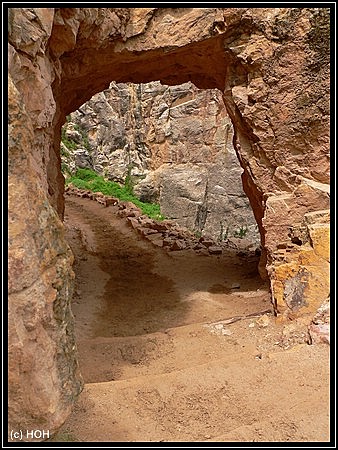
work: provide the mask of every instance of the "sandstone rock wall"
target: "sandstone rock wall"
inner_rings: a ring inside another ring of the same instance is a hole
[[[64,240],[64,231],[63,226],[55,211],[46,199],[45,193],[40,187],[31,163],[31,156],[29,152],[33,145],[34,134],[31,120],[23,105],[22,98],[9,77],[9,125],[10,129],[9,150],[9,269],[8,277],[9,305],[9,431],[48,429],[51,433],[58,429],[64,418],[70,411],[71,405],[83,386],[78,370],[72,312],[70,308],[74,274],[71,269],[73,256],[69,247]]]
[[[124,183],[127,176],[132,176],[135,194],[143,201],[160,203],[163,215],[193,230],[206,233],[219,240],[241,233],[258,245],[260,241],[257,226],[248,200],[243,191],[241,178],[242,170],[232,145],[233,137],[232,125],[225,108],[221,92],[217,90],[199,90],[191,82],[176,86],[166,86],[153,82],[141,85],[112,83],[110,88],[95,96],[70,115],[68,121],[64,126],[63,163],[73,174],[78,167],[94,169],[98,173],[117,182]]]
[[[234,126],[235,149],[244,171],[243,186],[252,206],[260,231],[264,249],[260,269],[269,276],[275,310],[283,317],[312,315],[329,294],[328,246],[329,224],[318,211],[330,209],[329,189],[330,9],[324,8],[8,8],[8,38],[9,72],[20,99],[20,108],[16,117],[17,127],[9,127],[9,168],[14,172],[10,187],[9,222],[10,226],[9,253],[18,251],[15,265],[9,273],[11,324],[9,342],[11,353],[9,401],[10,405],[9,427],[15,428],[19,422],[38,429],[42,422],[54,430],[66,417],[79,389],[75,366],[75,351],[69,311],[71,258],[67,258],[61,225],[51,206],[62,216],[64,184],[61,172],[60,149],[61,127],[69,114],[77,109],[95,94],[108,88],[111,81],[141,83],[157,80],[169,85],[177,85],[190,81],[202,89],[220,89]],[[50,339],[43,339],[44,368],[34,358],[42,347],[40,339],[31,335],[30,324],[24,326],[27,309],[34,318],[33,328],[51,330]],[[31,139],[19,138],[15,139],[16,129],[31,127]],[[26,279],[35,267],[34,296],[30,295]],[[29,364],[20,366],[18,345]],[[29,403],[37,393],[43,393],[41,403]],[[25,194],[17,194],[14,187],[18,183]],[[50,383],[44,383],[48,367]],[[14,203],[20,198],[22,211]],[[34,260],[28,261],[34,247]],[[26,154],[27,162],[21,164]]]

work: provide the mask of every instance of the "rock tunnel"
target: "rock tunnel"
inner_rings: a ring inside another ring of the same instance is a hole
[[[65,240],[62,222],[64,211],[64,182],[60,167],[61,128],[67,116],[95,94],[107,88],[111,81],[142,83],[158,80],[170,86],[190,81],[200,88],[217,88],[222,92],[226,108],[234,126],[234,146],[243,171],[242,181],[260,230],[263,252],[260,263],[261,276],[269,279],[275,314],[282,319],[302,316],[308,321],[329,293],[329,9],[322,8],[9,8],[9,303],[9,367],[10,427],[45,425],[55,431],[67,417],[81,388],[77,366],[70,300],[72,295],[73,274],[71,268],[73,257]]]

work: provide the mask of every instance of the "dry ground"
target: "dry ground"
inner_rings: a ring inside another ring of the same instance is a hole
[[[116,214],[115,207],[105,208],[93,201],[72,197],[67,199],[65,223],[69,242],[75,255],[76,288],[73,303],[80,364],[85,386],[72,414],[53,441],[108,442],[323,442],[329,441],[329,347],[325,345],[307,345],[305,333],[294,330],[292,323],[285,325],[278,323],[272,315],[268,288],[257,275],[257,258],[253,256],[240,257],[233,253],[220,255],[198,255],[192,251],[167,252],[145,241]]]

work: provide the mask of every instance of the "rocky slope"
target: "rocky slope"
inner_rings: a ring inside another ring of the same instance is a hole
[[[167,217],[197,232],[204,233],[221,240],[227,237],[244,236],[258,245],[260,241],[257,226],[248,199],[243,191],[241,177],[242,171],[233,147],[233,128],[225,108],[221,92],[217,90],[199,90],[191,83],[175,86],[166,86],[153,82],[141,85],[112,83],[110,88],[95,96],[70,115],[63,129],[62,158],[64,169],[74,173],[77,168],[90,168],[109,179],[123,183],[130,175],[133,181],[135,194],[143,201],[160,203],[162,212]]]

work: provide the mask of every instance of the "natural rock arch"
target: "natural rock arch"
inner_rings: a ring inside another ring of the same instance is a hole
[[[10,374],[10,420],[12,429],[24,423],[29,429],[42,421],[54,431],[66,417],[81,386],[77,372],[71,312],[69,306],[72,290],[71,254],[63,237],[63,227],[50,204],[63,216],[63,179],[60,168],[60,130],[67,114],[75,110],[94,94],[106,88],[111,81],[136,83],[159,80],[167,84],[177,84],[190,80],[199,88],[220,88],[235,129],[234,145],[243,170],[243,186],[252,206],[261,233],[264,252],[260,269],[269,276],[275,312],[283,316],[312,314],[329,293],[329,213],[329,179],[329,10],[323,8],[61,8],[11,8],[9,12],[9,102],[10,131],[9,144],[9,222],[10,244],[9,254]]]

